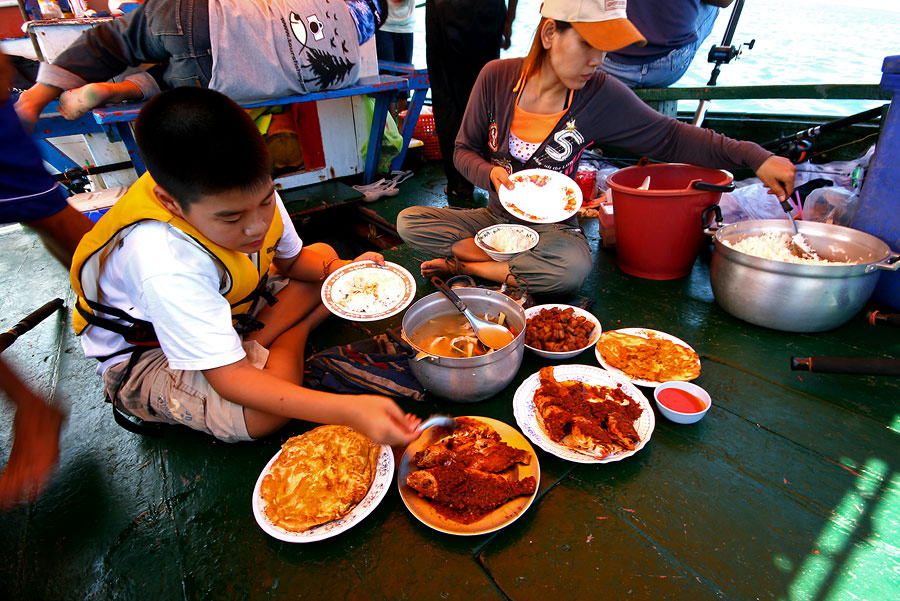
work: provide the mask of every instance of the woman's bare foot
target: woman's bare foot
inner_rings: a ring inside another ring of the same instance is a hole
[[[83,86],[65,91],[59,98],[59,111],[66,119],[73,120],[81,117],[95,108],[109,104],[142,99],[144,95],[137,86],[129,81],[118,83],[105,82],[95,83],[90,83]]]
[[[421,265],[421,273],[424,278],[438,277],[443,278],[464,273],[465,265],[457,260],[453,259],[438,258],[423,262]]]

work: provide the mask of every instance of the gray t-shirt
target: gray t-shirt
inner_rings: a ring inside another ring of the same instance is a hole
[[[360,57],[357,29],[344,0],[209,0],[210,43],[213,59],[212,76],[209,87],[219,91],[238,101],[245,102],[346,87],[355,83],[359,77]]]

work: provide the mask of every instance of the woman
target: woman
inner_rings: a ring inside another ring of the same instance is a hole
[[[538,246],[505,262],[495,262],[474,244],[474,233],[496,223],[524,223],[503,210],[496,191],[502,186],[513,189],[509,175],[522,169],[543,168],[573,174],[582,151],[595,142],[615,145],[637,154],[664,161],[683,162],[713,168],[750,168],[780,200],[793,192],[794,167],[787,159],[776,157],[756,144],[739,141],[668,118],[649,108],[623,84],[597,70],[606,52],[646,40],[625,17],[625,2],[546,0],[541,7],[542,17],[528,57],[494,61],[483,69],[473,90],[455,146],[454,163],[467,179],[489,191],[490,201],[487,209],[460,210],[449,208],[412,207],[400,213],[397,224],[401,237],[414,247],[436,257],[421,264],[423,277],[464,273],[502,283],[510,273],[526,278],[533,293],[571,294],[578,291],[591,269],[591,251],[575,216],[560,224],[527,224],[541,234]]]

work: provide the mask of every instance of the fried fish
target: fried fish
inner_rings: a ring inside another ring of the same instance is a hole
[[[422,496],[434,501],[442,514],[464,524],[473,523],[498,507],[519,496],[529,495],[535,492],[537,483],[533,475],[518,480],[474,469],[451,465],[434,467],[413,472],[407,476],[406,483]]]
[[[529,465],[531,460],[530,454],[525,450],[512,447],[501,440],[499,434],[484,423],[464,417],[460,417],[452,434],[414,454],[414,460],[419,468],[430,468],[440,465],[457,465],[493,473],[503,472],[516,464]]]
[[[365,437],[346,426],[325,425],[289,439],[282,446],[282,451],[261,483],[260,492],[265,502],[264,510],[271,523],[290,531],[300,532],[344,516],[365,497],[374,479],[380,448]]]

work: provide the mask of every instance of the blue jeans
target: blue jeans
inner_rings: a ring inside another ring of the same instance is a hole
[[[616,77],[631,88],[668,87],[680,79],[688,69],[700,46],[712,31],[719,8],[711,5],[702,4],[697,22],[697,37],[695,41],[679,48],[674,49],[666,55],[649,63],[641,64],[626,64],[612,61],[606,56],[600,68],[604,72]]]
[[[135,67],[143,63],[168,63],[163,78],[170,87],[189,85],[207,87],[211,78],[212,58],[210,45],[208,0],[146,0],[142,5],[123,16],[86,31],[52,63],[91,82],[107,81],[129,67]]]

